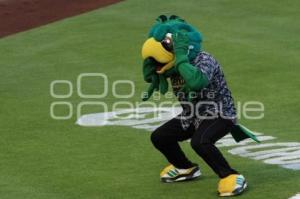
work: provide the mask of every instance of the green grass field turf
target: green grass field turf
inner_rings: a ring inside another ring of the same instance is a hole
[[[300,141],[299,102],[300,66],[300,19],[300,2],[296,0],[280,1],[267,0],[261,1],[216,0],[164,1],[154,0],[148,1],[131,0],[5,38],[0,40],[0,137],[0,199],[7,199],[143,199],[154,199],[196,198],[209,199],[216,198],[217,177],[192,150],[188,143],[181,144],[190,158],[200,164],[203,174],[200,180],[186,183],[170,184],[159,183],[159,172],[166,165],[166,161],[151,145],[148,132],[127,127],[112,126],[89,128],[75,125],[76,116],[69,120],[59,121],[51,119],[49,112],[50,103],[57,100],[51,97],[49,93],[50,84],[53,80],[62,79],[70,80],[75,86],[77,77],[80,73],[98,72],[107,74],[110,81],[121,79],[132,79],[136,84],[137,94],[129,100],[133,102],[140,100],[139,93],[146,88],[141,75],[141,65],[140,48],[155,17],[163,13],[174,13],[183,17],[201,30],[205,38],[204,49],[214,55],[222,65],[235,99],[243,102],[247,100],[259,100],[265,104],[265,117],[261,121],[241,121],[251,129],[279,138],[275,141]],[[238,198],[245,199],[286,199],[300,192],[300,171],[294,171],[229,154],[226,148],[222,148],[229,161],[248,179],[249,187],[247,192]],[[74,87],[74,94],[67,100],[75,106],[84,99],[77,96]],[[85,85],[90,92],[99,90],[102,86],[87,81]],[[110,93],[108,97],[103,100],[110,105],[117,101]]]

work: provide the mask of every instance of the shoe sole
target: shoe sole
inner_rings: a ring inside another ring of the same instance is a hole
[[[223,194],[219,193],[220,198],[221,197],[228,197],[235,196],[239,195],[245,191],[247,187],[247,183],[246,181],[243,185],[243,187],[239,189],[232,191],[234,192],[222,193]]]
[[[201,177],[201,173],[199,169],[197,169],[197,171],[196,169],[192,175],[188,174],[189,175],[184,174],[186,175],[179,175],[175,178],[161,178],[161,181],[165,183],[179,182],[183,181],[187,181],[195,179],[199,177],[200,175]]]

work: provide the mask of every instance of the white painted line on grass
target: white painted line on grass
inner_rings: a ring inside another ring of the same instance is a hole
[[[288,199],[300,199],[300,194],[296,194],[296,195]]]

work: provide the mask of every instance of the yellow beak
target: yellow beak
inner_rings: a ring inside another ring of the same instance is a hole
[[[155,59],[158,62],[166,65],[162,67],[160,71],[156,71],[159,73],[164,73],[164,72],[174,66],[174,57],[173,53],[170,52],[165,49],[164,48],[161,43],[157,41],[152,37],[152,38],[147,39],[143,45],[142,50],[142,58],[145,59],[151,57]]]

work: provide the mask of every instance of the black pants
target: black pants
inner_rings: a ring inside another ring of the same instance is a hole
[[[191,145],[197,154],[203,158],[203,159],[221,179],[231,174],[236,174],[237,172],[231,168],[221,153],[214,144],[218,140],[225,136],[230,130],[233,125],[231,121],[220,118],[215,119],[211,120],[203,120],[197,129],[192,126],[185,131],[182,129],[180,119],[174,118],[158,128],[152,133],[151,138],[153,145],[166,157],[168,161],[176,167],[184,169],[192,167],[193,163],[189,161],[181,149],[178,142],[186,140],[191,138]]]

